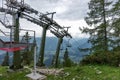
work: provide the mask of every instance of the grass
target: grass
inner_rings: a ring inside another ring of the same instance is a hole
[[[86,65],[88,66],[84,66],[78,67],[80,66],[69,68],[65,68],[65,74],[57,76],[53,76],[51,75],[50,77],[49,75],[47,80],[120,80],[120,68],[116,67],[104,66],[105,65],[100,66],[96,65]]]
[[[83,66],[79,66],[68,68],[64,68],[64,74],[58,75],[56,76],[52,75],[48,75],[47,80],[120,80],[120,67],[114,67],[103,65],[87,65]],[[20,71],[9,73],[7,73],[7,68],[5,67],[0,67],[0,74],[3,74],[1,75],[0,76],[0,80],[27,80],[29,79],[24,76],[29,73],[30,73],[28,70]]]
[[[27,70],[24,70],[12,72],[7,72],[8,68],[6,67],[1,67],[0,65],[0,80],[30,80],[26,77],[24,76],[29,73],[31,73]]]

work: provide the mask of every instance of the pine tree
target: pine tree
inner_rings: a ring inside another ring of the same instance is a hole
[[[22,57],[23,55],[23,59],[22,60],[24,65],[29,65],[32,59],[31,60],[32,52],[34,53],[34,52],[29,50],[29,46],[27,46],[27,47],[23,53]],[[29,44],[31,38],[30,37],[27,31],[26,34],[23,36],[22,41],[23,42]],[[31,49],[32,51],[32,46]],[[34,50],[34,49],[33,48],[33,50]]]
[[[89,42],[92,44],[92,49],[91,47],[92,52],[97,51],[106,51],[108,50],[109,36],[108,37],[109,31],[106,30],[109,28],[109,22],[108,18],[110,17],[109,13],[110,15],[110,11],[109,6],[113,3],[111,2],[107,2],[107,0],[91,0],[88,5],[89,5],[89,12],[87,13],[87,17],[85,17],[85,20],[87,23],[91,28],[84,27],[83,29],[79,29],[84,33],[86,33],[90,34]]]
[[[55,56],[54,54],[51,62],[51,65],[54,66],[55,62]]]
[[[120,48],[120,0],[119,0],[113,5],[112,12],[113,12],[112,15],[112,21],[113,19],[112,24],[112,30],[113,30],[112,34],[113,40],[111,46],[112,44],[113,49],[115,49],[119,50]]]
[[[7,52],[4,58],[4,60],[2,64],[2,66],[9,66],[9,56],[8,52]]]
[[[68,49],[66,48],[64,55],[63,61],[64,59],[63,64],[63,66],[66,67],[71,67],[72,63],[72,62],[69,57],[68,53]]]

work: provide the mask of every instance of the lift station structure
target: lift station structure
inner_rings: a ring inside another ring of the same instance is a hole
[[[14,41],[17,42],[19,42],[19,18],[23,18],[33,23],[38,25],[43,28],[42,35],[41,43],[40,46],[41,46],[40,49],[40,54],[39,58],[38,63],[40,66],[43,66],[44,54],[45,42],[46,38],[46,34],[47,30],[51,30],[49,31],[54,34],[54,35],[58,37],[59,41],[58,39],[58,43],[55,56],[55,66],[57,67],[58,62],[57,58],[58,59],[60,47],[62,42],[63,37],[66,36],[70,38],[72,38],[72,36],[68,33],[68,29],[66,30],[65,31],[64,27],[60,26],[57,22],[53,20],[53,14],[54,16],[55,12],[50,13],[46,13],[44,14],[32,8],[27,4],[24,1],[24,0],[19,1],[15,0],[2,0],[2,4],[3,3],[1,7],[0,8],[0,12],[6,14],[11,14],[9,15],[13,16],[13,21],[14,21],[13,23],[15,24],[10,25],[1,20],[0,21],[5,27],[11,29],[11,32],[15,31],[14,32],[14,34],[18,37],[14,37]],[[51,16],[49,19],[48,15],[52,15]],[[11,34],[13,34],[12,32]]]

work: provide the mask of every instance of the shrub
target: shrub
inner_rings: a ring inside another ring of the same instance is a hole
[[[105,64],[114,66],[118,66],[120,63],[120,51],[113,51],[115,52],[111,51],[112,52],[108,51],[104,52],[100,51],[102,52],[98,51],[100,52],[96,52],[84,58],[81,62],[81,64]]]

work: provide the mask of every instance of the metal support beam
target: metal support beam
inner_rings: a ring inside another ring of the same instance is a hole
[[[56,51],[55,56],[55,60],[54,58],[55,62],[54,60],[55,63],[55,67],[57,68],[59,63],[58,64],[59,56],[60,49],[63,39],[61,36],[60,38],[57,39],[59,39],[58,42]]]
[[[44,77],[36,72],[36,46],[35,44],[34,51],[34,69],[32,73],[26,75],[27,77],[33,80],[39,80],[37,79],[41,80],[45,78]]]
[[[57,32],[61,35],[70,37],[71,39],[72,37],[65,29],[64,31],[64,27],[62,27],[58,24],[52,19],[49,18],[45,15],[41,13],[42,14],[38,14],[41,15],[36,17],[38,18],[35,18],[31,15],[27,13],[24,13],[22,12],[20,17],[23,18],[27,19],[27,20],[32,22],[36,24],[41,26],[42,27],[43,27],[48,24],[50,24],[49,26],[49,30],[54,28],[54,32],[56,33]],[[0,6],[0,12],[5,12],[8,14],[10,14],[11,15],[16,13],[16,11],[12,11],[8,9],[2,8]],[[59,29],[61,31],[55,31]],[[6,12],[6,11],[7,11],[8,12]],[[53,24],[51,24],[51,23],[52,23]],[[67,30],[68,30],[68,29],[67,28]]]
[[[40,47],[40,53],[38,54],[40,54],[38,62],[38,64],[36,65],[40,66],[44,66],[44,62],[43,64],[44,58],[44,54],[45,44],[46,38],[46,34],[48,27],[48,25],[44,26],[46,27],[43,27],[42,37]]]
[[[19,18],[17,12],[14,16],[14,27],[15,25],[14,32],[14,40],[15,42],[19,42]]]
[[[14,21],[14,25],[15,27],[14,32],[14,40],[15,42],[19,42],[19,18],[18,13],[17,13],[13,15],[15,23]],[[15,53],[14,51],[13,60],[13,69],[17,69],[21,68],[21,58],[20,53],[21,52],[17,51]]]

